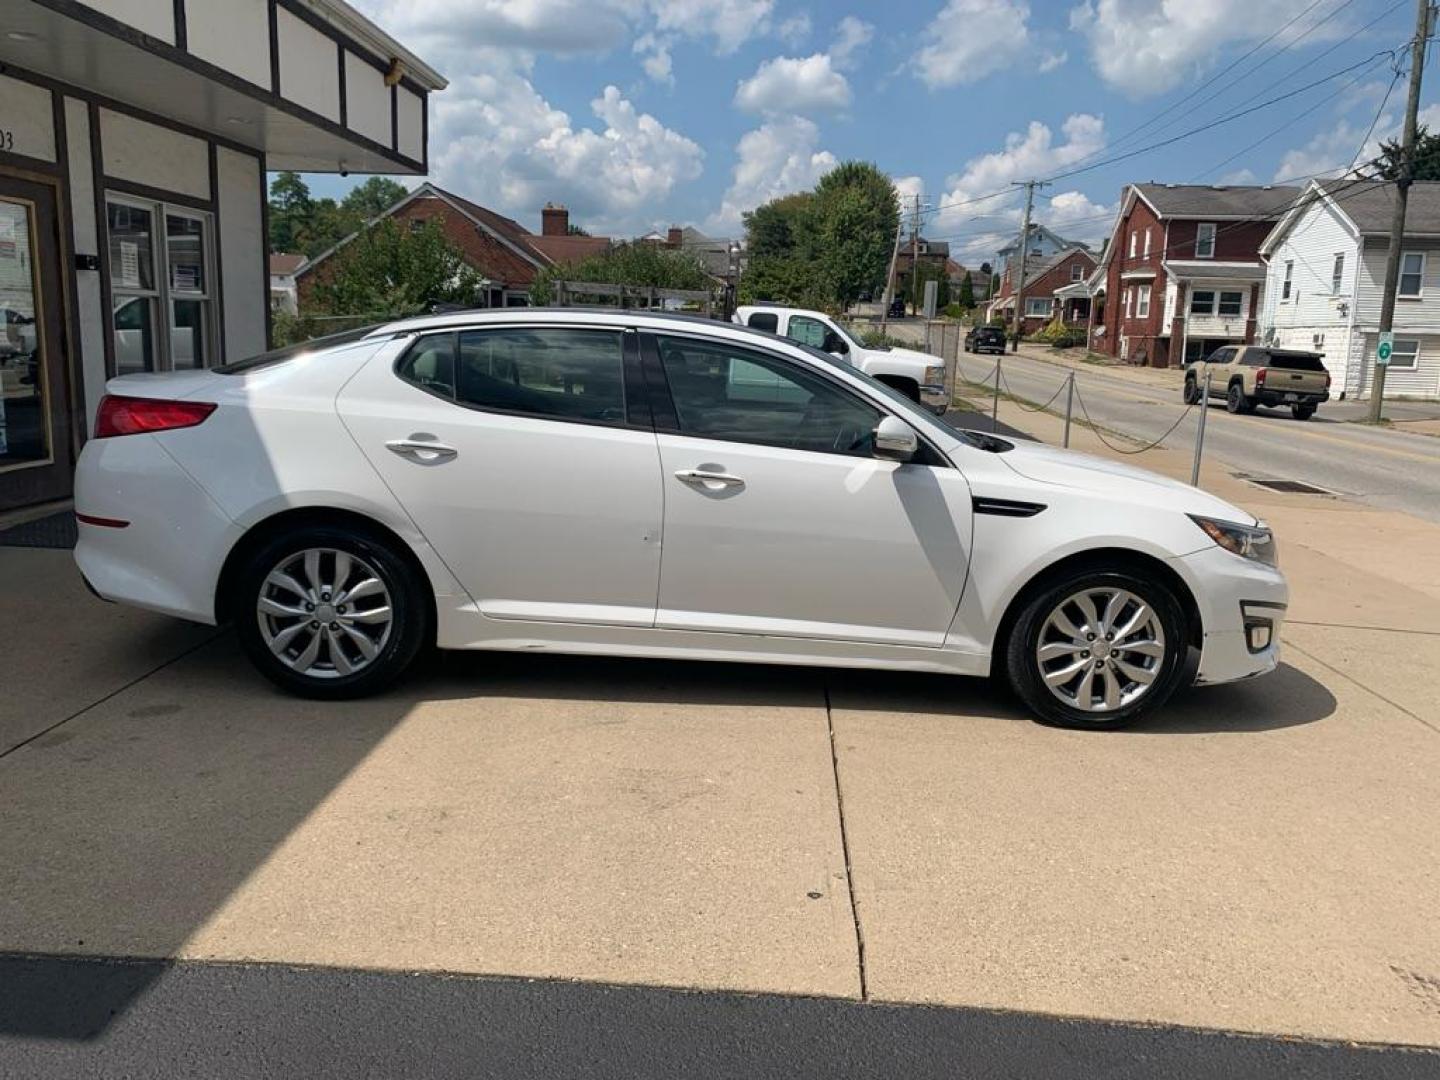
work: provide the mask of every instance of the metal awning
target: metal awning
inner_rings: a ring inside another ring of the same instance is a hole
[[[1200,260],[1188,261],[1168,261],[1163,264],[1168,275],[1176,280],[1190,282],[1208,282],[1227,283],[1262,282],[1266,276],[1266,268],[1260,263],[1217,263]]]

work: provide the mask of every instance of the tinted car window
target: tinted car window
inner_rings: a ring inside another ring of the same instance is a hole
[[[1321,358],[1317,355],[1308,353],[1272,351],[1258,353],[1260,363],[1280,369],[1316,372],[1322,372],[1326,370]]]
[[[755,329],[773,333],[778,331],[778,315],[772,312],[756,312],[749,316],[747,325]]]
[[[622,339],[620,331],[574,329],[521,328],[463,331],[457,335],[454,371],[456,399],[462,403],[488,409],[580,422],[621,424],[625,422]]]
[[[676,412],[679,432],[701,437],[820,452],[871,457],[873,431],[881,416],[880,410],[822,378],[780,358],[718,342],[660,336],[657,344]]]
[[[445,333],[422,338],[409,349],[396,369],[396,373],[403,379],[426,390],[451,398],[455,396],[454,378],[456,333]]]

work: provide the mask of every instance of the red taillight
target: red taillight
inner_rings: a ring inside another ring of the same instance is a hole
[[[1262,385],[1265,383],[1268,369],[1262,368],[1257,371],[1256,378],[1257,385]]]
[[[1331,376],[1327,371],[1325,374],[1325,378],[1324,385],[1327,390],[1331,387]]]
[[[218,406],[214,403],[142,398],[112,395],[106,395],[102,399],[98,410],[94,438],[102,438],[163,431],[189,427],[202,423]]]

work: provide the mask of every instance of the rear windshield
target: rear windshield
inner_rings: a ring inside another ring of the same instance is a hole
[[[973,332],[978,336],[984,336],[988,337],[999,336],[1004,336],[1003,328],[986,326],[978,328]]]
[[[1326,370],[1320,355],[1312,353],[1300,352],[1269,351],[1260,355],[1262,364],[1280,369],[1316,372],[1322,372]]]
[[[230,363],[217,366],[211,370],[221,374],[242,374],[278,364],[308,352],[350,344],[360,340],[375,331],[382,323],[324,336],[270,351]]]

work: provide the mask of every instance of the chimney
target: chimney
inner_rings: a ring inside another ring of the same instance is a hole
[[[683,246],[683,228],[671,226],[668,230],[666,246],[672,248],[679,248]]]
[[[568,234],[569,227],[568,210],[562,205],[558,206],[548,202],[542,210],[542,236],[564,236]]]

